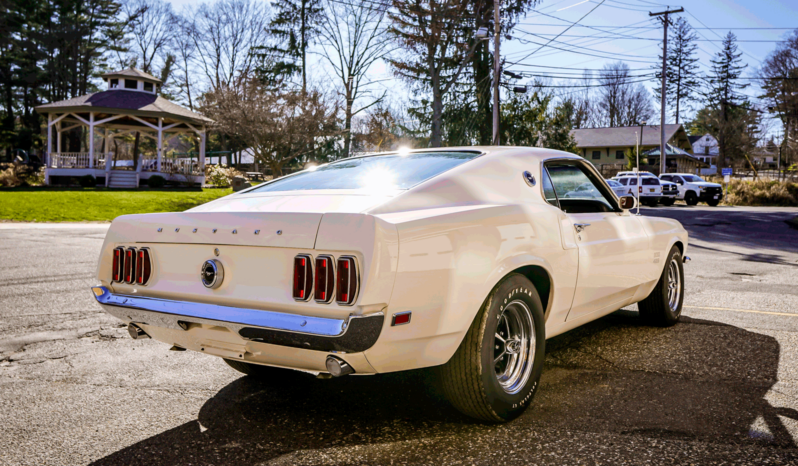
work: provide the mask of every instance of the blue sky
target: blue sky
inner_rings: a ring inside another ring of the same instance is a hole
[[[776,46],[776,42],[791,31],[787,29],[733,29],[738,28],[798,28],[798,0],[739,0],[735,1],[703,0],[672,4],[661,3],[653,0],[593,0],[544,0],[520,22],[512,34],[512,39],[502,43],[502,56],[509,62],[521,61],[519,65],[505,66],[509,70],[560,77],[580,75],[582,69],[600,69],[604,64],[620,60],[627,62],[634,75],[650,74],[661,47],[662,29],[660,24],[648,16],[648,12],[683,7],[687,10],[679,15],[686,17],[694,28],[713,28],[696,30],[699,36],[699,57],[702,72],[708,72],[711,58],[721,47],[720,39],[731,29],[741,41],[738,46],[744,52],[743,59],[749,66],[744,75],[750,77],[756,76],[761,61]],[[395,91],[398,83],[393,81],[390,71],[383,63],[373,69],[373,79],[382,81],[376,85]],[[201,2],[185,0],[170,0],[178,12],[185,5],[196,5]],[[564,34],[555,40],[570,44],[553,43],[527,57],[535,49],[560,33]],[[757,96],[758,88],[753,84],[746,92],[752,96]],[[585,16],[578,25],[562,33],[573,22]],[[583,81],[574,80],[556,84],[577,85]],[[616,38],[620,33],[628,38]],[[574,46],[583,47],[568,52]]]

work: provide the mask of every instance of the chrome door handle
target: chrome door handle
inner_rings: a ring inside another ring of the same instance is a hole
[[[581,233],[585,228],[590,226],[590,224],[584,223],[577,223],[573,225],[577,233]]]

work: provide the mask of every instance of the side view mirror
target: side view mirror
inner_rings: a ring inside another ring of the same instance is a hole
[[[634,208],[637,204],[637,200],[635,197],[631,196],[624,196],[620,197],[620,207],[624,210],[629,210]]]

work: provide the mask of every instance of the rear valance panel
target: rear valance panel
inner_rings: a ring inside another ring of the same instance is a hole
[[[206,213],[185,212],[181,213],[148,214],[123,216],[112,222],[111,231],[122,241],[149,243],[210,244],[313,249],[322,214],[316,213],[302,213],[210,212]]]

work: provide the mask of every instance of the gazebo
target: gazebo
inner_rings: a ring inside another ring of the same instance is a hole
[[[47,115],[47,147],[45,161],[45,180],[47,185],[56,177],[74,177],[92,175],[99,180],[104,179],[105,186],[124,188],[138,187],[140,181],[157,175],[174,182],[204,183],[206,129],[212,120],[156,95],[162,81],[147,73],[132,68],[102,75],[108,88],[104,91],[35,107],[38,112]],[[153,140],[157,148],[156,157],[145,157],[140,154],[134,154],[139,160],[135,168],[122,162],[111,149],[113,138],[135,132]],[[164,147],[179,134],[188,134],[199,138],[199,155],[197,159],[165,157]],[[88,127],[87,152],[64,152],[62,133],[81,126]]]

